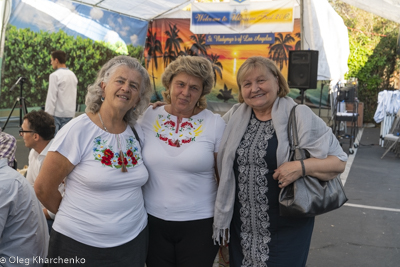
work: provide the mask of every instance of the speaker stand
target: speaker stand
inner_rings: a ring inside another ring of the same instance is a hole
[[[299,89],[300,91],[301,100],[301,104],[304,104],[304,94],[306,89]]]

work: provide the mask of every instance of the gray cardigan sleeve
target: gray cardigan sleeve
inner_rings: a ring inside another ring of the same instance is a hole
[[[299,138],[299,145],[308,151],[312,157],[317,158],[325,158],[330,155],[336,156],[342,161],[347,161],[347,154],[343,150],[337,138],[333,133],[331,128],[327,126],[325,122],[319,117],[309,108],[303,105],[299,105],[296,109],[297,124],[298,128]]]

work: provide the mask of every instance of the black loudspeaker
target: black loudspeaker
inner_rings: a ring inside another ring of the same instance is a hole
[[[317,89],[317,82],[318,60],[318,51],[314,50],[295,50],[293,51],[289,51],[288,81],[289,86],[290,88],[305,89]]]

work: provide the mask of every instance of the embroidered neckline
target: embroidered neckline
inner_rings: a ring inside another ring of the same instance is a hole
[[[158,114],[153,125],[154,130],[156,134],[156,137],[170,146],[175,147],[180,147],[190,143],[196,141],[196,137],[200,136],[203,131],[203,123],[204,119],[196,119],[192,117],[186,119],[178,125],[176,121],[175,122],[171,116],[177,117],[167,112],[165,113],[168,115],[162,114]]]

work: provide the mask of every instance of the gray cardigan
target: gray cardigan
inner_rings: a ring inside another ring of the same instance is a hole
[[[240,141],[244,134],[248,125],[252,110],[246,103],[240,103],[234,105],[223,117],[227,124],[220,144],[217,161],[220,178],[220,182],[218,190],[214,213],[214,230],[213,237],[215,241],[219,242],[221,237],[225,239],[225,230],[229,228],[233,213],[233,209],[235,197],[235,179],[233,167],[236,151]],[[300,105],[296,109],[297,126],[298,132],[299,146],[309,151],[311,157],[324,159],[329,155],[337,156],[341,161],[347,161],[347,155],[342,149],[339,142],[325,122],[315,114],[311,109],[304,105]],[[292,98],[287,97],[279,98],[278,96],[273,105],[271,114],[274,129],[277,135],[278,145],[276,153],[277,159],[277,167],[288,161],[289,155],[289,145],[287,133],[287,124],[290,112],[295,103]],[[229,230],[227,239],[229,240]]]

